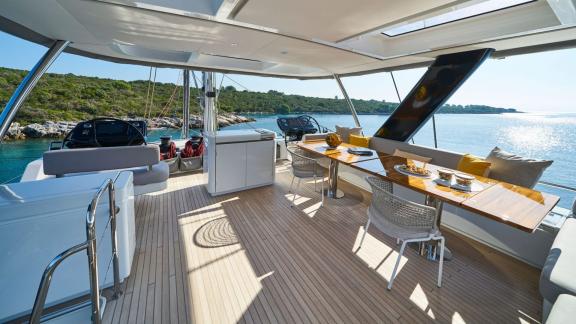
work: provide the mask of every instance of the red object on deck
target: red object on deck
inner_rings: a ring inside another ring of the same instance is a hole
[[[168,149],[166,152],[161,152],[160,155],[160,160],[166,160],[170,159],[175,158],[177,154],[177,150],[176,145],[174,142],[170,142]]]
[[[182,150],[180,154],[182,158],[186,158],[194,156],[194,151],[193,144],[191,140],[188,140],[185,144],[185,146],[183,150]]]

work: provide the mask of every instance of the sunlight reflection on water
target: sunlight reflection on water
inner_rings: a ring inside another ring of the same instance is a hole
[[[562,144],[557,133],[553,127],[535,126],[513,126],[502,129],[498,137],[498,142],[502,142],[507,143],[518,151],[530,152],[530,154],[542,154],[558,148]]]

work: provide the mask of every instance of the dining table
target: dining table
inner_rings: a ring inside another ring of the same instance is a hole
[[[307,152],[328,158],[329,159],[327,196],[331,198],[338,199],[343,197],[344,193],[338,189],[338,172],[339,164],[342,163],[349,165],[378,158],[378,152],[356,146],[346,143],[341,143],[338,147],[334,148],[329,147],[324,140],[318,140],[316,141],[306,141],[297,143],[298,147]],[[359,149],[364,149],[370,151],[370,155],[361,155],[353,154],[348,152],[348,148]]]
[[[437,211],[438,227],[441,223],[443,204],[446,203],[457,206],[493,220],[529,233],[534,231],[559,201],[559,197],[551,194],[489,178],[475,175],[471,186],[463,188],[459,187],[453,183],[445,183],[439,180],[438,169],[448,170],[458,174],[463,172],[415,160],[383,153],[368,149],[371,155],[357,155],[349,152],[349,148],[358,149],[363,149],[347,143],[343,143],[336,148],[329,147],[325,141],[304,141],[297,144],[304,151],[331,159],[330,160],[328,179],[329,184],[328,196],[334,198],[342,197],[338,192],[338,165],[343,163],[353,168],[423,194],[427,205],[435,207]],[[418,165],[428,170],[429,174],[425,176],[406,172],[398,167],[411,164]],[[447,252],[446,258],[451,259],[451,253]]]

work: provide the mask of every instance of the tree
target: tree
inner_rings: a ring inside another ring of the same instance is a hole
[[[282,104],[275,109],[275,113],[277,114],[284,115],[290,114],[291,109],[290,108],[287,104]]]

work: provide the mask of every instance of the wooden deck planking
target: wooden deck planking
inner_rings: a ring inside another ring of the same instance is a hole
[[[454,254],[454,261],[445,262],[443,288],[436,288],[437,264],[419,257],[414,249],[407,249],[392,291],[386,291],[386,284],[397,256],[397,245],[372,227],[362,248],[358,249],[358,244],[366,218],[368,194],[342,182],[341,188],[348,194],[341,200],[326,199],[324,206],[319,208],[319,193],[314,192],[313,184],[303,181],[296,199],[297,207],[289,207],[292,194],[288,193],[291,175],[287,167],[279,164],[276,185],[213,198],[202,187],[202,174],[193,174],[174,177],[169,180],[169,187],[163,192],[137,197],[136,202],[137,247],[131,275],[125,284],[125,292],[120,298],[108,303],[104,318],[105,323],[289,323],[329,322],[338,323],[395,322],[536,322],[540,317],[541,304],[538,292],[538,270],[484,246],[445,230],[447,242]]]

